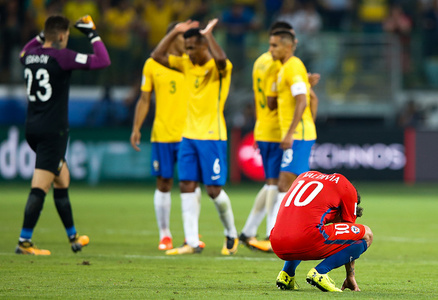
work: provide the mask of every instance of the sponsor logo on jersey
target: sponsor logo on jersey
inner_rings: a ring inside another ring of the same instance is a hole
[[[357,226],[353,226],[352,225],[351,230],[354,234],[356,234],[360,233],[360,228],[357,227]]]
[[[75,61],[78,63],[82,64],[86,64],[88,56],[88,55],[80,53],[78,53],[75,58]]]

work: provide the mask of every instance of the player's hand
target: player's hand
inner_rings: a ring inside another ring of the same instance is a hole
[[[293,136],[290,136],[290,138],[287,134],[282,141],[280,143],[280,148],[284,150],[291,149],[293,144]]]
[[[320,79],[320,74],[316,73],[308,73],[308,78],[309,82],[312,87],[318,84],[318,83]]]
[[[252,146],[253,146],[253,149],[257,150],[259,148],[258,145],[257,141],[255,139]]]
[[[97,32],[96,31],[96,27],[91,17],[92,16],[86,15],[78,20],[75,24],[74,27],[84,34],[91,40],[98,36]]]
[[[139,131],[132,131],[132,133],[130,139],[131,145],[135,150],[139,152],[140,150],[141,149],[137,146],[140,144],[141,134]]]
[[[206,35],[212,33],[213,29],[216,25],[218,22],[218,18],[216,18],[211,20],[210,20],[206,27],[204,29],[200,30],[200,32],[202,35]]]
[[[359,287],[358,286],[354,276],[348,276],[344,281],[343,286],[342,284],[341,290],[345,290],[347,288],[353,291],[360,291]]]
[[[183,33],[190,29],[199,27],[199,22],[197,21],[187,20],[187,21],[179,23],[175,26],[174,30],[175,30],[180,33]]]

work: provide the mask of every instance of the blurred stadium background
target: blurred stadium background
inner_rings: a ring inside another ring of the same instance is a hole
[[[327,172],[339,172],[354,180],[389,180],[403,182],[438,181],[438,160],[434,157],[438,150],[438,0],[237,0],[233,1],[189,0],[0,0],[0,182],[29,180],[32,174],[34,158],[24,139],[23,127],[26,110],[26,101],[22,67],[18,61],[19,52],[27,41],[41,31],[46,17],[51,14],[62,13],[73,22],[83,15],[90,14],[97,23],[98,30],[107,46],[112,60],[112,66],[104,71],[86,72],[76,71],[72,79],[70,110],[71,137],[67,156],[73,180],[96,184],[108,181],[155,181],[150,175],[150,151],[149,134],[154,115],[151,111],[142,131],[142,152],[136,153],[129,145],[134,106],[138,96],[143,64],[156,44],[164,35],[168,23],[175,20],[195,19],[204,24],[211,18],[217,17],[221,20],[214,34],[234,65],[232,84],[225,111],[229,134],[230,182],[259,180],[260,159],[250,146],[250,136],[254,123],[254,107],[251,80],[252,64],[259,55],[268,49],[267,29],[272,22],[278,19],[289,21],[294,26],[299,42],[296,55],[302,59],[310,72],[321,74],[321,80],[315,89],[320,101],[317,123],[318,139],[311,157],[311,168]],[[69,48],[83,52],[92,51],[86,38],[72,30]]]

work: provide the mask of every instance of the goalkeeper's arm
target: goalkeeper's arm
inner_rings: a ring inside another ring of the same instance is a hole
[[[80,31],[87,36],[91,43],[93,43],[96,41],[100,40],[100,38],[96,30],[96,27],[91,17],[92,16],[86,15],[78,20],[75,24],[74,27],[78,29]]]

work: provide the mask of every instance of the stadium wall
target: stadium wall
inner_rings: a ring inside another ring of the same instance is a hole
[[[339,172],[354,180],[384,180],[403,181],[406,160],[403,131],[395,129],[369,128],[364,127],[356,128],[330,128],[318,129],[318,139],[311,154],[310,168],[329,173]],[[149,141],[150,129],[144,128],[140,153],[133,150],[129,142],[130,128],[72,128],[66,157],[69,164],[72,179],[93,184],[109,181],[155,181],[150,172],[150,163],[151,145]],[[24,138],[24,128],[15,126],[2,126],[0,130],[0,181],[19,180],[28,180],[32,177],[35,157]],[[229,144],[230,181],[236,183],[242,180],[252,180],[248,174],[244,174],[239,166],[237,153],[241,139],[236,138],[236,134],[230,132],[229,137],[233,136]],[[418,167],[427,168],[426,163],[417,166],[417,174],[423,173]]]

